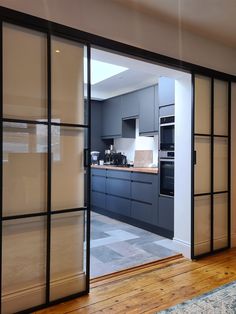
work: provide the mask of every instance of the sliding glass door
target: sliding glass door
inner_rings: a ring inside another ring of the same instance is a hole
[[[231,89],[230,82],[221,80],[211,77],[195,75],[193,77],[194,120],[193,123],[194,127],[193,136],[193,171],[192,230],[192,258],[211,253],[226,248],[230,247],[230,115]]]
[[[89,115],[85,109],[89,103],[89,97],[85,96],[84,72],[88,70],[84,61],[89,52],[86,45],[41,31],[4,23],[2,27],[2,68],[3,72],[1,129],[2,145],[2,194],[1,223],[2,233],[1,242],[2,264],[1,274],[2,282],[2,313],[12,313],[32,308],[36,308],[54,301],[88,292],[89,265],[88,260],[89,237],[88,182],[89,170],[85,156],[88,151]]]

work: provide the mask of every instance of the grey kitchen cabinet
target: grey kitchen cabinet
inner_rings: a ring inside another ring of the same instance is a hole
[[[112,195],[107,195],[106,200],[106,209],[109,211],[116,213],[120,215],[127,216],[129,217],[130,215],[131,205],[131,201],[128,199],[123,198]]]
[[[173,105],[167,105],[169,106],[160,107],[159,109],[159,113],[160,117],[172,115],[175,115],[175,106]]]
[[[103,101],[102,112],[102,138],[114,138],[121,137],[122,135],[122,121],[121,100],[122,102],[121,96],[116,97]]]
[[[92,190],[99,192],[106,193],[106,177],[101,176],[97,175],[93,175],[91,183],[91,186]]]
[[[153,188],[152,184],[144,182],[132,182],[132,191],[131,198],[139,201],[151,204],[153,203]]]
[[[159,90],[159,107],[174,104],[175,102],[175,80],[171,78],[165,77],[161,77],[158,82]]]
[[[104,193],[97,192],[92,190],[91,193],[91,203],[93,207],[100,208],[105,208],[106,206],[106,194]]]
[[[174,198],[162,196],[159,196],[159,207],[158,214],[159,212],[158,219],[158,224],[160,228],[166,229],[172,232],[174,231]]]
[[[106,169],[100,168],[102,169],[96,168],[92,168],[91,171],[92,176],[99,176],[106,177]]]
[[[112,170],[107,170],[106,176],[109,178],[123,179],[130,180],[131,178],[131,173],[130,171],[126,171]]]
[[[159,122],[158,124],[159,119],[158,116],[159,112],[158,99],[158,86],[152,86],[143,89],[105,100],[102,104],[102,138],[105,139],[122,137],[127,138],[135,138],[135,123],[134,119],[139,118],[139,131],[140,135],[149,135],[158,132]]]
[[[156,224],[156,214],[152,205],[153,204],[148,204],[140,202],[134,201],[132,199],[131,208],[131,217],[139,221],[141,221],[152,225],[155,224]]]
[[[173,238],[174,214],[174,199],[166,197],[158,196],[159,175],[155,174],[143,173],[128,171],[105,169],[96,169],[91,170],[92,177],[91,175],[92,182],[91,199],[92,209],[100,213],[136,226],[170,238]]]
[[[158,175],[141,173],[132,173],[131,178],[131,197],[132,201],[131,208],[131,217],[153,225],[157,225],[158,221]]]
[[[158,131],[158,110],[156,110],[156,105],[157,99],[155,90],[156,86],[153,86],[146,88],[139,91],[139,131],[140,135],[146,135],[154,133]]]
[[[125,119],[129,118],[138,117],[139,115],[139,91],[135,91],[133,92],[132,92],[122,95],[122,118]]]
[[[91,172],[91,203],[93,208],[106,208],[106,170],[104,169],[93,169],[92,167]]]
[[[107,186],[107,190],[106,190],[108,194],[114,195],[125,198],[130,198],[130,181],[117,178],[107,178],[106,182]]]

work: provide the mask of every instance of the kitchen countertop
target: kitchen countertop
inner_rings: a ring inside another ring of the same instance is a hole
[[[112,170],[117,170],[134,172],[149,173],[154,174],[158,174],[158,168],[150,167],[145,167],[141,168],[135,167],[123,167],[108,165],[91,165],[91,168],[101,169]]]

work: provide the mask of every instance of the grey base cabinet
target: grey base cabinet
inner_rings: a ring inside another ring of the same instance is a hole
[[[123,198],[115,196],[109,195],[107,195],[106,198],[106,206],[105,208],[110,211],[124,216],[130,216],[131,205],[131,201],[128,199]]]
[[[174,198],[162,196],[160,196],[159,199],[159,205],[158,218],[159,226],[164,229],[166,229],[172,232],[174,231]]]
[[[132,201],[131,210],[131,217],[140,221],[148,223],[154,225],[152,224],[156,225],[157,219],[157,214],[153,209],[153,208],[152,204],[147,204],[135,201]]]
[[[158,186],[159,182],[157,174],[138,173],[130,171],[122,171],[99,169],[92,169],[91,176],[91,198],[92,210],[110,217],[136,226],[150,231],[169,238],[173,238],[173,199],[169,199],[158,197],[159,188]]]

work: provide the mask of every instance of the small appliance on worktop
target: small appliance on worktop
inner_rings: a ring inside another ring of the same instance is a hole
[[[94,165],[98,165],[100,152],[98,151],[91,151],[91,164]]]

